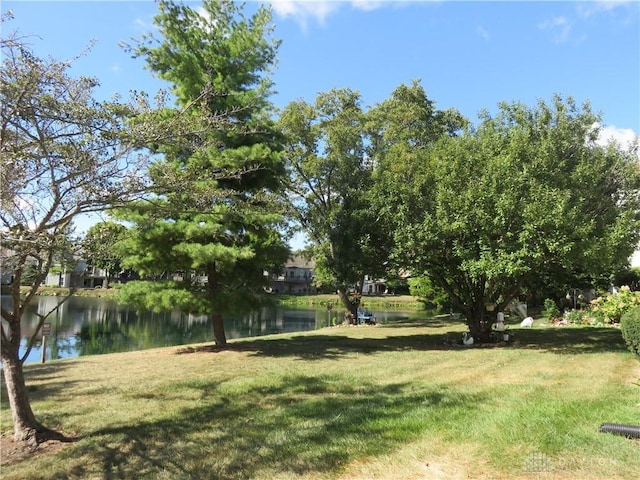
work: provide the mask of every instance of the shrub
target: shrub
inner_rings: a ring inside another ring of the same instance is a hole
[[[621,329],[622,335],[630,351],[632,351],[636,356],[640,357],[640,308],[635,308],[630,310],[623,315],[621,319]]]
[[[613,294],[609,294],[603,297],[599,297],[591,301],[591,309],[594,314],[605,323],[618,323],[624,313],[636,307],[640,307],[640,292],[632,292],[628,286],[623,286],[618,293]]]
[[[570,324],[581,325],[590,323],[590,318],[585,311],[579,310],[570,310],[564,315],[564,319]]]
[[[560,312],[557,305],[555,301],[549,298],[544,300],[544,309],[542,313],[544,318],[550,323],[552,322],[560,316]]]

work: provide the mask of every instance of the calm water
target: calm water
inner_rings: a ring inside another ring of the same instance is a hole
[[[137,312],[132,308],[121,306],[108,299],[96,298],[73,297],[61,305],[57,312],[53,313],[45,320],[51,324],[51,335],[47,337],[45,360],[109,353],[138,350],[159,347],[214,341],[212,322],[205,316],[196,316],[176,311],[159,314],[151,312]],[[242,317],[225,317],[225,330],[228,339],[240,338],[279,333],[314,330],[328,326],[330,320],[327,309],[319,310],[265,307]],[[40,296],[30,305],[23,318],[23,334],[22,347],[24,352],[29,337],[35,329],[39,318],[34,313],[45,314],[54,308],[63,298],[52,296]],[[42,357],[42,342],[39,338],[25,363],[40,362]],[[383,323],[391,319],[411,315],[403,312],[375,312],[378,322]],[[334,310],[330,315],[335,317],[339,314]],[[3,304],[9,299],[2,297]]]

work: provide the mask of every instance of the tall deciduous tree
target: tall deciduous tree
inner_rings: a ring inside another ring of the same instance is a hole
[[[313,105],[301,100],[290,103],[281,114],[279,124],[286,138],[287,146],[286,158],[289,175],[287,195],[291,211],[296,221],[308,235],[316,262],[317,281],[336,288],[344,306],[354,315],[356,306],[348,297],[348,288],[352,285],[361,286],[365,274],[378,273],[383,262],[377,252],[381,245],[377,240],[378,230],[369,208],[368,192],[371,186],[372,165],[366,157],[365,116],[360,106],[360,94],[349,89],[336,89],[318,95]]]
[[[160,142],[152,146],[160,157],[151,171],[156,195],[131,207],[124,217],[133,224],[132,234],[123,246],[128,255],[122,264],[157,282],[138,281],[127,283],[121,292],[121,300],[155,310],[180,308],[184,311],[211,315],[216,343],[226,345],[223,314],[231,310],[250,306],[266,280],[263,271],[284,264],[289,252],[278,231],[281,219],[272,195],[280,186],[284,170],[281,158],[281,141],[270,118],[272,107],[268,100],[272,85],[269,77],[279,42],[273,39],[270,11],[262,6],[249,18],[244,15],[242,6],[232,1],[204,1],[199,10],[169,1],[159,1],[159,14],[154,19],[158,37],[151,35],[129,46],[134,56],[143,57],[151,71],[171,83],[178,107],[197,102],[202,110],[191,118],[195,132],[190,142]]]
[[[23,313],[58,256],[64,255],[69,246],[69,234],[73,222],[80,214],[102,210],[109,206],[121,204],[145,188],[143,178],[140,174],[146,160],[132,140],[140,135],[125,136],[127,120],[139,108],[117,102],[97,102],[92,95],[98,80],[84,77],[74,78],[67,74],[71,63],[37,58],[16,35],[4,37],[0,43],[3,61],[0,73],[0,229],[3,269],[13,269],[10,308],[2,307],[2,315],[0,355],[14,424],[14,436],[17,441],[35,444],[54,434],[36,419],[28,398],[19,350],[22,338],[21,322]],[[29,290],[23,295],[19,289],[26,270],[36,270]],[[32,345],[45,320],[44,314],[28,345]]]
[[[477,129],[469,129],[460,137],[444,137],[415,161],[409,190],[403,180],[397,184],[411,202],[411,208],[403,209],[397,231],[398,256],[414,273],[427,275],[433,284],[444,289],[465,317],[472,334],[477,338],[487,339],[494,317],[487,312],[487,305],[496,305],[500,308],[542,276],[575,278],[617,271],[626,264],[640,237],[639,194],[640,165],[634,152],[611,145],[604,147],[597,144],[599,117],[591,112],[588,105],[578,106],[574,101],[556,96],[549,104],[541,101],[533,108],[518,103],[502,104],[496,117],[484,114]]]
[[[419,182],[419,172],[424,158],[440,138],[458,135],[469,122],[455,109],[439,110],[433,100],[429,99],[425,90],[417,79],[408,85],[404,84],[397,87],[390,97],[368,111],[366,124],[369,141],[367,147],[368,155],[375,167],[373,173],[373,186],[369,193],[370,211],[374,212],[379,245],[386,245],[385,254],[379,256],[387,261],[387,276],[397,276],[406,277],[409,273],[416,279],[416,271],[408,271],[402,243],[396,246],[396,229],[409,219],[419,218],[423,213],[423,206],[420,202],[430,185]],[[431,285],[428,289],[433,290],[433,286],[428,281],[421,284]]]

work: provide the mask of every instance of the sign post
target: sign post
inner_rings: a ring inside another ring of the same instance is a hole
[[[42,345],[41,362],[45,364],[46,350],[46,344],[47,336],[51,335],[51,323],[44,323],[42,327]]]

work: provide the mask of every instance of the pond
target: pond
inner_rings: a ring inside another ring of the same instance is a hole
[[[187,315],[177,310],[168,313],[138,312],[130,307],[119,305],[112,300],[101,298],[71,297],[45,320],[51,324],[51,332],[46,341],[45,360],[138,350],[159,347],[182,345],[214,341],[212,321],[206,316]],[[279,333],[306,331],[327,327],[331,321],[330,317],[337,318],[336,310],[329,312],[325,309],[303,309],[280,307],[264,307],[241,317],[224,317],[225,331],[228,339],[244,338]],[[62,297],[48,296],[38,296],[28,307],[23,318],[21,353],[26,349],[28,339],[37,326],[38,320],[36,313],[46,314],[62,301]],[[378,323],[417,314],[397,311],[390,312],[374,311]],[[41,362],[42,357],[42,341],[39,337],[25,363]],[[3,306],[9,301],[9,297],[2,297]]]

